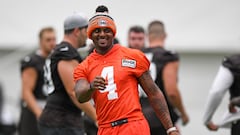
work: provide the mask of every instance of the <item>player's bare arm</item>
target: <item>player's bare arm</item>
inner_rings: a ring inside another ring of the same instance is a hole
[[[90,83],[88,83],[88,81],[84,79],[82,79],[78,80],[75,86],[76,95],[79,102],[82,103],[89,101],[91,98],[92,94],[96,89],[100,90],[104,90],[106,87],[107,83],[106,83],[104,78],[100,76],[96,76],[94,80]]]
[[[23,99],[27,104],[28,107],[35,115],[37,119],[40,115],[42,111],[42,110],[38,105],[36,99],[33,94],[33,91],[36,84],[37,78],[37,73],[35,69],[33,68],[28,68],[24,70],[22,74],[22,97]]]
[[[65,88],[66,88],[66,91],[69,96],[74,104],[80,109],[84,111],[87,115],[95,121],[96,121],[96,112],[94,107],[93,106],[90,102],[86,102],[82,104],[81,104],[77,101],[76,96],[74,89],[75,83],[74,85],[74,81],[72,75],[73,72],[75,67],[79,64],[78,63],[76,60],[71,60],[67,61],[61,60],[58,65],[58,69],[60,76]]]
[[[142,74],[142,75],[138,80],[143,89],[147,95],[150,103],[154,109],[156,113],[156,114],[162,123],[164,127],[166,130],[172,128],[173,126],[173,124],[170,117],[168,108],[164,97],[162,93],[155,83],[154,82],[151,77],[150,73],[148,71]],[[172,135],[177,135],[179,134],[176,130],[170,133]]]
[[[75,87],[75,91],[77,99],[80,103],[82,103],[86,102],[90,100],[93,92],[94,92],[94,89],[91,89],[90,85],[87,80],[83,79],[81,79],[77,81]]]
[[[163,70],[163,74],[164,86],[165,86],[167,95],[170,102],[174,107],[176,107],[181,114],[182,122],[183,120],[183,125],[187,124],[189,122],[189,118],[185,110],[182,100],[180,92],[177,85],[177,76],[178,72],[179,62],[175,61],[176,62],[171,62],[167,64]]]

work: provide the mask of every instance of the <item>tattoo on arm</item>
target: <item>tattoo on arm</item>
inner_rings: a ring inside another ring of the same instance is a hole
[[[170,116],[167,104],[166,105],[166,101],[161,91],[155,83],[151,77],[151,76],[148,71],[144,73],[143,74],[138,80],[143,89],[147,95],[149,101],[156,113],[158,117],[162,123],[166,130],[173,126]]]

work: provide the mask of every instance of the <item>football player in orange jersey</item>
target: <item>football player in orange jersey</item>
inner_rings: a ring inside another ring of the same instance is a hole
[[[175,127],[173,127],[165,99],[163,95],[152,79],[149,70],[150,63],[141,51],[124,47],[118,44],[112,44],[116,33],[116,27],[112,18],[108,14],[98,13],[90,19],[88,30],[88,37],[93,40],[96,49],[80,64],[74,69],[74,80],[76,81],[75,90],[79,102],[83,103],[93,98],[96,106],[97,116],[99,128],[98,133],[100,135],[150,135],[149,127],[147,122],[143,115],[139,101],[138,87],[138,83],[140,84],[148,96],[149,100],[161,122],[163,123],[164,127],[169,135],[179,135],[179,133]]]

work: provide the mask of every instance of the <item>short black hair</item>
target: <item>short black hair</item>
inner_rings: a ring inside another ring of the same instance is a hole
[[[64,30],[64,34],[69,35],[67,34],[71,34],[74,30],[76,28],[72,28],[74,29]],[[88,27],[88,24],[87,26],[79,27],[80,30]]]
[[[72,33],[74,29],[67,29],[69,30],[64,30],[64,34],[68,35],[68,34]]]
[[[141,33],[145,33],[145,31],[143,27],[138,25],[136,25],[131,27],[130,26],[128,33],[132,32]]]
[[[96,8],[95,12],[97,13],[98,12],[104,13],[102,12],[107,12],[108,13],[109,12],[108,8],[104,5],[100,5]]]

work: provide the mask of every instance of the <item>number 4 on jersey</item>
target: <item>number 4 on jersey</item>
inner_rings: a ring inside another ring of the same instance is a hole
[[[114,67],[112,66],[107,66],[109,67],[104,67],[101,73],[101,75],[107,82],[108,83],[105,89],[106,90],[100,90],[101,94],[102,93],[108,92],[108,100],[113,100],[118,98],[118,93],[116,91],[116,83],[114,83]]]

